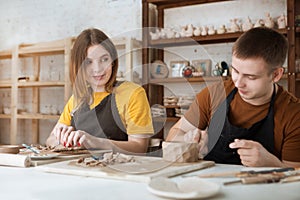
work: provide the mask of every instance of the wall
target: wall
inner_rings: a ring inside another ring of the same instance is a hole
[[[33,0],[0,0],[0,50],[9,49],[20,43],[31,43],[54,40],[77,35],[85,28],[96,27],[101,29],[112,37],[119,37],[123,36],[141,38],[141,0],[53,0],[49,1]],[[166,26],[178,28],[191,23],[198,26],[203,25],[214,25],[216,28],[223,24],[228,25],[230,19],[235,18],[243,19],[248,16],[252,19],[264,18],[265,12],[270,12],[272,17],[276,17],[286,11],[285,0],[238,0],[221,3],[214,3],[205,5],[171,9],[165,12],[165,18]],[[170,48],[169,51],[178,56],[189,60],[210,58],[213,62],[213,66],[218,62],[224,60],[231,63],[230,49],[233,44],[229,43],[228,44],[193,46],[186,48]],[[41,111],[48,109],[49,105],[57,105],[58,109],[62,111],[62,91],[50,89],[41,91],[42,104]],[[167,85],[167,90],[172,94],[190,95],[200,91],[203,85],[197,84],[171,84]],[[41,77],[46,79],[49,78],[49,69],[54,66],[62,66],[62,57],[43,57],[43,67],[45,70],[41,73]],[[0,143],[9,143],[9,120],[5,119],[0,119]],[[53,126],[55,122],[50,120],[41,122],[40,127],[41,136],[39,141],[43,143]],[[3,59],[0,63],[0,78],[1,80],[10,78],[10,62]],[[30,138],[30,129],[28,133],[26,120],[20,124],[21,128],[19,135],[19,140]],[[0,103],[5,104],[9,102],[10,94],[8,89],[0,89]],[[20,94],[20,99],[24,99],[20,108],[26,107],[27,101],[30,101],[30,92],[25,91]],[[20,69],[20,73],[29,73],[30,62],[24,61],[24,69]],[[171,60],[179,59],[175,57],[166,55],[166,62],[168,65]],[[140,57],[135,56],[136,60],[140,59]],[[50,98],[54,95],[59,98]]]
[[[19,43],[28,43],[54,40],[77,35],[85,28],[94,27],[100,28],[113,38],[121,33],[129,31],[141,27],[141,1],[137,0],[53,0],[49,1],[29,0],[14,0],[8,1],[4,0],[0,0],[0,49],[10,48]]]

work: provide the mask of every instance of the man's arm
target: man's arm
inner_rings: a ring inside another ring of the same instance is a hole
[[[207,130],[201,130],[194,126],[183,117],[170,129],[170,131],[166,139],[166,141],[181,141],[194,143],[198,143],[199,147],[199,152],[198,156],[201,160],[208,152],[207,146],[208,140]]]
[[[190,123],[190,122],[185,119],[185,117],[181,117],[181,119],[174,125],[172,127],[169,132],[167,136],[166,141],[184,141],[184,136],[187,132],[192,131],[198,128],[196,127]]]

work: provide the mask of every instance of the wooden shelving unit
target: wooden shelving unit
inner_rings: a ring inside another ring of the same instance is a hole
[[[40,101],[40,88],[47,87],[63,87],[64,91],[64,103],[66,103],[69,98],[71,94],[71,87],[69,79],[69,70],[70,54],[74,38],[71,37],[60,40],[48,42],[44,42],[33,44],[22,44],[17,46],[12,52],[12,59],[11,102],[11,109],[10,132],[10,144],[17,144],[18,120],[25,120],[23,119],[31,120],[31,132],[32,137],[31,139],[32,143],[39,143],[39,120],[44,119],[53,119],[57,120],[59,117],[59,115],[52,114],[54,115],[48,114],[46,115],[40,114],[40,107],[39,109]],[[53,55],[64,55],[64,80],[58,81],[39,81],[40,77],[39,77],[42,66],[40,65],[41,56],[50,56]],[[33,76],[37,77],[37,81],[22,81],[18,80],[19,75],[18,72],[21,66],[19,66],[19,60],[22,58],[28,58],[32,59],[33,66]],[[18,97],[21,88],[29,88],[32,93],[31,107],[32,111],[31,113],[18,113],[18,109],[19,101]]]
[[[133,80],[133,51],[137,49],[140,49],[142,45],[141,41],[131,38],[127,38],[124,37],[120,38],[113,38],[112,40],[117,49],[124,49],[126,53],[125,56],[125,68],[126,66],[125,73],[125,79],[131,81]]]
[[[4,51],[0,51],[0,59],[11,59],[12,55],[12,51],[10,50],[2,50]]]
[[[300,81],[299,77],[300,72],[296,72],[296,60],[300,58],[300,53],[299,55],[300,49],[300,27],[296,27],[295,24],[295,16],[300,15],[300,1],[298,0],[287,0],[287,21],[288,25],[287,30],[287,37],[289,42],[288,61],[288,70],[287,74],[288,78],[288,88],[290,92],[299,98],[300,98]]]
[[[211,3],[225,2],[228,0],[142,0],[142,6],[143,48],[143,57],[142,55],[144,69],[143,72],[143,83],[148,95],[150,105],[158,104],[163,105],[164,89],[164,84],[171,83],[177,83],[179,84],[184,82],[195,83],[202,83],[221,80],[225,77],[214,77],[178,78],[170,78],[158,79],[151,78],[150,73],[151,62],[155,60],[164,60],[164,48],[188,46],[202,44],[213,44],[233,42],[242,34],[242,32],[219,34],[203,36],[193,37],[151,40],[150,31],[152,32],[157,28],[165,28],[164,19],[164,14],[165,10],[173,8]],[[300,27],[295,27],[295,16],[300,14],[300,1],[294,0],[287,0],[287,10],[288,26],[284,29],[278,29],[277,31],[285,35],[289,42],[289,48],[287,72],[284,76],[288,83],[288,90],[295,95],[300,98],[300,73],[296,71],[295,61],[300,58]],[[175,123],[179,118],[172,118],[168,117],[167,121]],[[155,13],[155,19],[150,15]],[[155,12],[150,11],[155,8]],[[160,136],[164,134],[161,132]]]
[[[166,9],[210,3],[226,2],[223,0],[178,0],[174,1],[170,0],[143,0],[143,18],[142,22],[143,30],[143,63],[146,67],[143,73],[144,84],[149,83],[146,87],[148,94],[150,104],[162,104],[163,90],[158,84],[166,83],[195,82],[214,81],[219,79],[214,77],[196,78],[176,78],[154,79],[150,78],[149,70],[151,61],[154,60],[164,60],[164,48],[171,47],[177,47],[201,44],[213,44],[229,42],[234,42],[243,32],[219,34],[203,36],[193,37],[165,39],[151,40],[149,33],[154,28],[149,28],[154,26],[160,28],[164,28],[164,12]],[[295,16],[300,14],[300,2],[296,0],[287,0],[287,10],[288,26],[284,29],[278,29],[277,31],[287,36],[289,43],[288,66],[288,71],[285,76],[288,81],[288,90],[300,98],[300,89],[299,72],[296,72],[295,64],[295,60],[300,58],[300,34],[300,27],[295,27]],[[151,16],[150,8],[151,6],[156,8],[156,24],[149,24],[154,20],[150,20]],[[158,97],[152,97],[156,93]]]

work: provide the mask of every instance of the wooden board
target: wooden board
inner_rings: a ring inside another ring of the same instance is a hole
[[[98,166],[96,167],[85,167],[73,164],[78,160],[66,161],[39,166],[38,165],[37,169],[47,172],[64,174],[94,177],[114,179],[134,181],[140,182],[144,182],[148,183],[152,179],[156,177],[172,177],[180,175],[186,173],[214,166],[214,162],[210,161],[202,161],[191,163],[175,163],[167,162],[157,157],[153,157],[135,156],[136,162],[130,163],[125,163],[119,164],[103,167]]]
[[[81,154],[77,155],[60,155],[54,158],[50,159],[42,159],[38,160],[37,158],[37,160],[31,159],[31,165],[29,166],[34,166],[34,167],[47,164],[59,162],[70,160],[72,160],[78,158],[85,157],[89,157],[92,155],[88,154]]]
[[[33,158],[30,156],[35,155],[30,151],[20,152],[19,155],[26,155],[31,157],[31,162],[30,166],[39,166],[41,165],[64,161],[84,157],[84,158],[89,157],[92,155],[98,156],[111,151],[112,150],[78,150],[74,151],[70,151],[56,152],[51,151],[47,152],[42,152],[44,153],[48,155],[49,155],[50,158],[48,160],[46,155],[43,159],[43,156],[41,156],[41,159]],[[51,159],[51,155],[53,155],[53,154],[58,155],[52,158]]]

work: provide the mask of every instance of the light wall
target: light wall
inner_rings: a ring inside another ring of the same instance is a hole
[[[5,49],[10,48],[19,43],[28,43],[54,40],[77,35],[85,28],[94,27],[100,28],[112,37],[124,32],[141,27],[141,0],[53,0],[49,1],[45,0],[0,0],[0,49]]]

